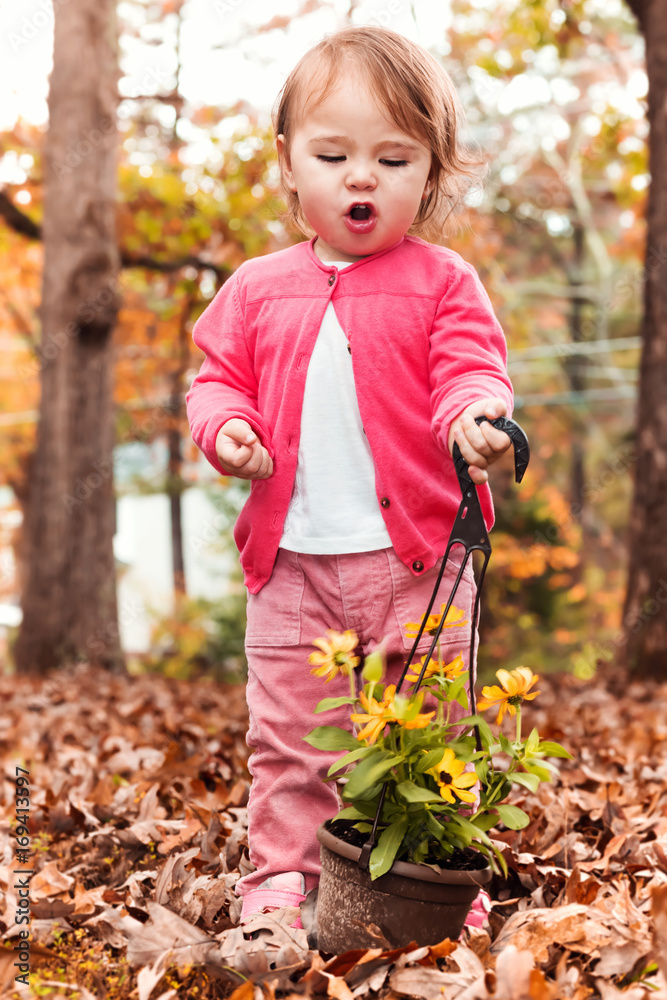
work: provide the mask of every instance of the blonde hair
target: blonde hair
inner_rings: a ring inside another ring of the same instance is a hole
[[[462,205],[464,195],[487,162],[479,157],[479,150],[461,140],[461,130],[465,123],[465,114],[450,76],[428,51],[400,34],[384,27],[368,25],[348,27],[326,36],[303,56],[289,75],[278,96],[272,112],[274,136],[283,135],[288,156],[294,131],[307,111],[313,110],[329,96],[344,70],[352,66],[360,71],[376,99],[400,129],[429,146],[432,155],[431,187],[407,233],[435,242],[452,232],[451,217]],[[282,187],[288,207],[279,217],[285,227],[309,237],[315,235],[302,211],[297,193],[289,190],[281,170]]]

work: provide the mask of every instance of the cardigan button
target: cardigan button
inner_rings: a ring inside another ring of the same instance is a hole
[[[351,356],[352,351],[351,348],[351,346],[348,342],[347,347],[348,352]]]
[[[422,572],[424,568],[424,565],[422,561],[417,560],[413,562],[412,567],[415,572]]]
[[[386,508],[390,507],[390,502],[389,498],[385,497],[383,497],[380,502],[381,507]]]
[[[331,274],[329,277],[328,282],[329,286],[332,286],[335,282],[336,278],[335,274]]]

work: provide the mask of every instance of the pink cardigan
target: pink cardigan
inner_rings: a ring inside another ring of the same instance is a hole
[[[394,245],[355,262],[340,271],[316,257],[313,239],[243,263],[222,287],[194,325],[193,338],[206,357],[186,397],[192,437],[212,465],[223,475],[214,446],[219,429],[229,418],[242,417],[253,427],[274,460],[274,473],[269,479],[253,481],[250,496],[239,516],[234,532],[247,588],[257,593],[272,573],[295,478],[303,396],[308,363],[329,301],[350,341],[360,412],[375,464],[377,501],[397,554],[416,576],[433,566],[445,548],[461,495],[447,443],[450,423],[470,402],[493,395],[506,401],[511,414],[512,390],[506,371],[507,350],[503,332],[475,269],[455,251],[406,235]],[[487,485],[478,488],[487,527],[494,523],[491,495]]]

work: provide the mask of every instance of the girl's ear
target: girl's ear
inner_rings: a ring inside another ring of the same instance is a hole
[[[429,196],[433,189],[434,185],[434,171],[431,167],[422,195],[422,200],[425,200]]]
[[[422,200],[425,200],[429,196],[435,185],[435,171],[432,165],[428,173],[428,177],[426,179],[426,183],[424,186],[424,191],[422,195]]]
[[[284,134],[279,134],[276,138],[276,146],[279,160],[279,164],[286,184],[293,193],[296,193],[297,189],[293,173],[291,167],[290,159],[285,140]]]

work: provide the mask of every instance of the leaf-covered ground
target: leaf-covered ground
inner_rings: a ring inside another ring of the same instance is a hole
[[[40,680],[0,677],[0,735],[4,774],[0,919],[6,951],[0,953],[0,989],[4,997],[165,1000],[176,996],[246,1000],[279,997],[391,998],[406,997],[515,1000],[667,997],[667,686],[626,681],[618,672],[583,684],[568,675],[541,679],[541,695],[525,714],[544,736],[564,742],[576,759],[561,763],[560,782],[514,800],[532,815],[527,829],[502,835],[511,878],[493,883],[494,902],[488,931],[472,931],[463,943],[446,941],[434,948],[377,949],[331,958],[308,946],[308,930],[292,930],[293,908],[258,917],[244,929],[237,926],[239,907],[233,884],[249,867],[245,824],[248,784],[244,688],[200,680],[189,684],[156,676],[123,677],[81,667]],[[28,768],[31,785],[31,984],[14,992],[17,933],[16,845],[13,812],[15,766]]]

